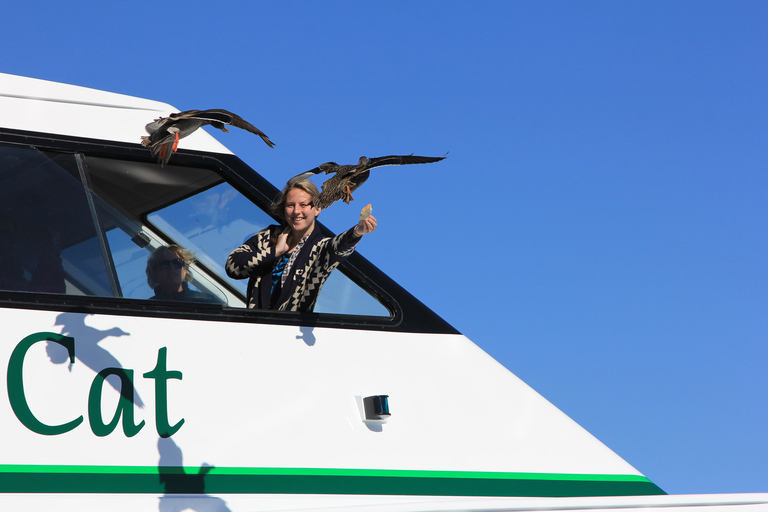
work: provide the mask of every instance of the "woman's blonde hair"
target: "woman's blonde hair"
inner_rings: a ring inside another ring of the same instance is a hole
[[[281,194],[277,201],[272,204],[271,208],[271,212],[285,222],[285,207],[288,193],[294,189],[299,189],[310,195],[313,206],[314,206],[320,194],[319,190],[315,184],[308,180],[303,180],[286,187],[281,193]]]
[[[146,272],[148,285],[154,290],[159,284],[155,277],[155,272],[158,267],[160,257],[164,251],[170,252],[182,260],[187,271],[184,282],[189,283],[192,279],[191,271],[188,266],[196,260],[192,252],[176,244],[166,246],[162,246],[155,249],[148,259],[147,263]]]

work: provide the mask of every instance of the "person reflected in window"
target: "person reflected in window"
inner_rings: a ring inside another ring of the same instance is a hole
[[[332,271],[343,261],[352,254],[363,235],[374,232],[378,221],[372,216],[362,219],[352,228],[334,237],[324,237],[315,221],[322,210],[314,205],[319,195],[318,188],[311,182],[306,180],[298,182],[283,190],[279,199],[273,206],[273,212],[284,221],[283,225],[272,225],[257,233],[229,255],[226,265],[227,274],[234,279],[248,279],[248,304],[250,308],[308,312],[313,311],[321,288]]]
[[[210,303],[220,303],[217,299],[211,295],[192,290],[188,287],[192,277],[189,266],[194,260],[193,254],[188,250],[176,245],[168,245],[170,246],[157,248],[148,259],[146,271],[148,284],[156,293],[150,300],[163,300]]]

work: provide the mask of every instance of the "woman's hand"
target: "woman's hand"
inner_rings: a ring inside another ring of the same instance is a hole
[[[288,241],[288,237],[290,233],[290,227],[286,227],[281,234],[279,234],[276,242],[275,249],[277,258],[281,256],[288,251],[289,247]]]
[[[365,234],[371,233],[375,230],[377,226],[377,222],[376,218],[372,214],[365,219],[359,221],[358,225],[355,226],[354,231],[355,236],[361,237]]]

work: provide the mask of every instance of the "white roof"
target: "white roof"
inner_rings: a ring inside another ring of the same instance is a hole
[[[166,103],[76,86],[0,73],[0,127],[38,132],[140,144],[140,137],[146,134],[144,126],[158,117],[166,116],[179,110]],[[222,153],[232,153],[204,130],[198,130],[180,143],[181,148]]]

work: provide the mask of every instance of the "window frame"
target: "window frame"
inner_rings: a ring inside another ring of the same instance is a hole
[[[0,290],[0,307],[111,314],[144,317],[155,317],[262,324],[270,324],[409,332],[459,334],[453,327],[405,290],[356,251],[336,269],[379,301],[391,312],[390,316],[368,316],[334,313],[303,313],[260,310],[211,304],[155,301],[117,297],[81,296]],[[235,155],[179,149],[170,165],[205,168],[213,171],[272,218],[278,221],[269,211],[269,206],[280,191]],[[140,145],[0,128],[0,143],[32,146],[44,151],[53,151],[147,163],[153,163],[150,153]],[[332,232],[318,222],[319,226],[325,236],[333,236]],[[115,272],[111,255],[107,262]],[[91,194],[89,182],[85,182]]]

